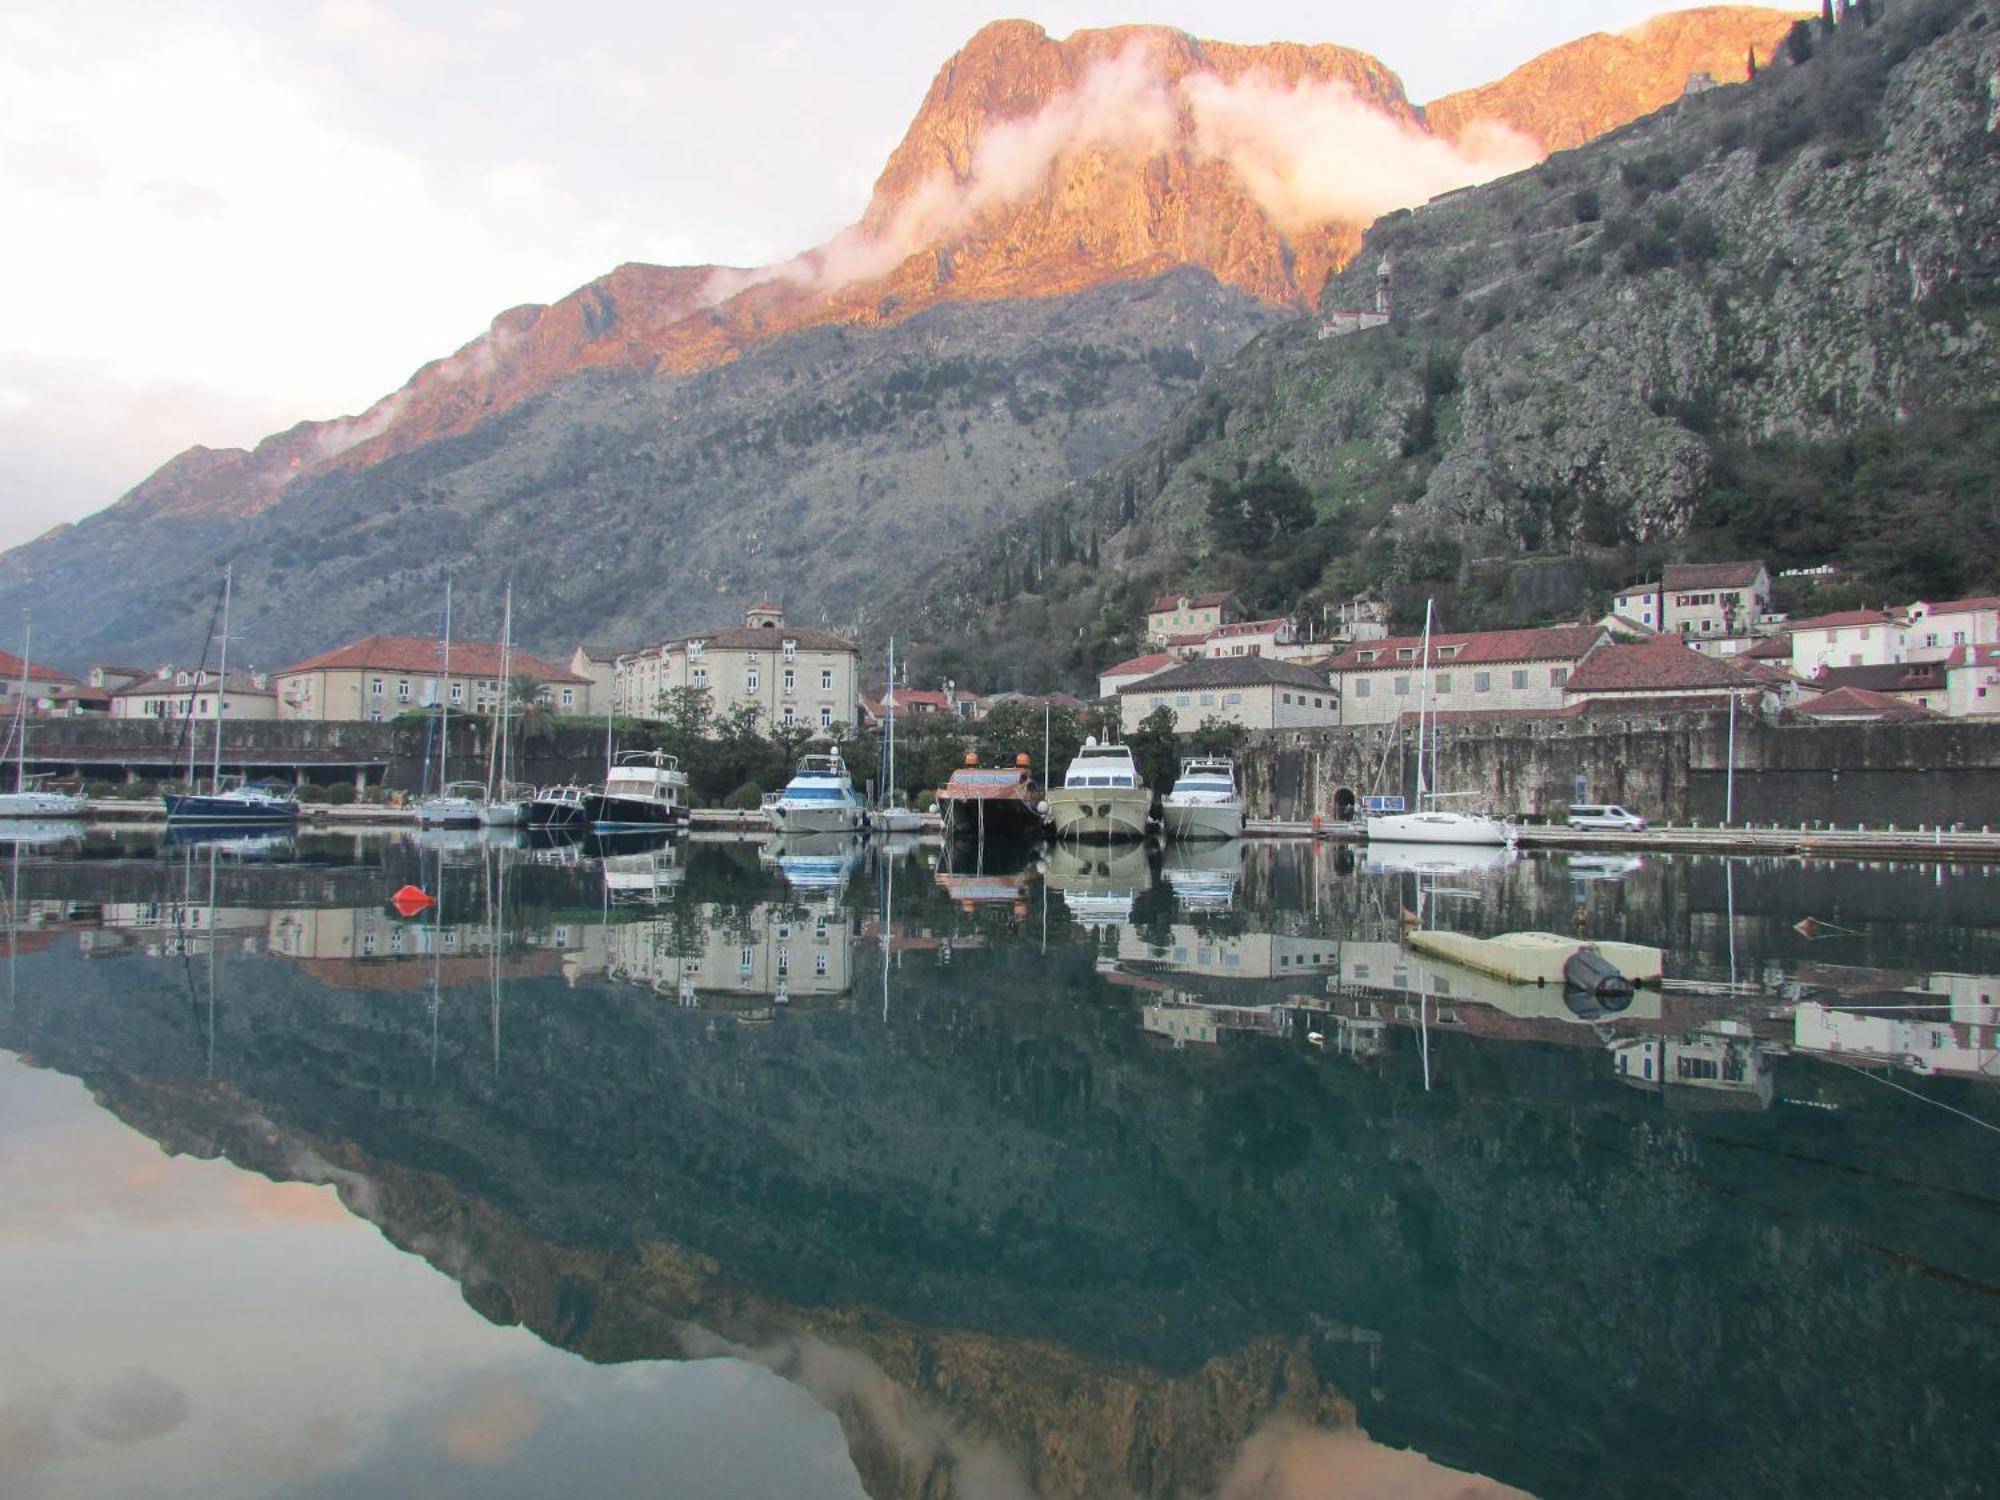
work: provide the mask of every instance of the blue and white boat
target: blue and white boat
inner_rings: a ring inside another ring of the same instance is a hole
[[[195,692],[201,685],[201,672],[197,672],[186,715],[189,731],[189,760],[186,793],[162,793],[168,823],[197,823],[237,825],[287,823],[299,818],[299,805],[289,786],[277,781],[252,782],[240,777],[226,781],[221,769],[228,694],[229,616],[234,568],[226,566],[220,603],[220,663],[215,682],[216,719],[209,792],[198,792],[194,760],[197,737],[193,720]]]
[[[1168,837],[1175,840],[1233,839],[1242,833],[1245,803],[1237,788],[1233,761],[1222,756],[1185,759],[1178,778],[1163,802],[1163,818]]]
[[[163,794],[168,820],[172,823],[270,824],[295,821],[299,815],[299,805],[284,782],[242,782],[207,793]]]
[[[766,799],[762,807],[774,830],[780,833],[817,833],[858,831],[866,826],[866,810],[837,749],[828,753],[809,754],[803,757],[794,776],[779,795]]]

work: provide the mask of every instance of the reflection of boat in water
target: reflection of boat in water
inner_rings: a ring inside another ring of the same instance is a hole
[[[1178,778],[1162,803],[1162,816],[1168,839],[1179,841],[1237,838],[1242,832],[1245,807],[1237,787],[1234,762],[1226,757],[1191,758],[1182,763]]]
[[[1402,844],[1379,844],[1370,842],[1364,850],[1365,870],[1367,874],[1416,875],[1470,874],[1502,870],[1519,859],[1518,851],[1511,847],[1494,845]]]
[[[1516,982],[1419,952],[1396,942],[1347,939],[1340,944],[1337,993],[1353,996],[1380,995],[1405,1007],[1409,1014],[1383,1012],[1380,1019],[1412,1020],[1420,998],[1432,1003],[1431,1022],[1474,1032],[1495,1031],[1473,1011],[1449,1007],[1487,1007],[1517,1021],[1559,1024],[1546,1033],[1553,1040],[1578,1023],[1607,1019],[1657,1021],[1663,1013],[1661,992],[1651,985],[1637,990],[1623,1004],[1594,1002],[1560,982],[1542,985]]]
[[[482,847],[482,830],[476,823],[470,826],[437,826],[420,828],[414,836],[415,843],[420,849],[441,854],[461,854],[476,851]]]
[[[762,856],[775,862],[789,885],[800,891],[831,891],[839,889],[861,861],[864,846],[860,836],[852,831],[778,835],[763,848]]]
[[[1409,946],[1415,951],[1512,982],[1539,985],[1563,985],[1603,992],[1602,976],[1591,976],[1591,983],[1574,976],[1576,961],[1582,954],[1593,953],[1631,983],[1659,983],[1663,974],[1663,951],[1655,946],[1616,942],[1592,943],[1554,933],[1526,931],[1481,938],[1451,930],[1415,930],[1408,935]]]
[[[34,847],[82,840],[85,832],[84,823],[74,819],[36,819],[8,818],[0,820],[0,844],[21,847]]]
[[[1033,840],[1043,832],[1045,803],[1032,778],[1027,755],[1020,755],[1012,767],[982,767],[970,753],[964,766],[954,772],[937,794],[937,807],[948,839],[982,840],[991,839]]]
[[[204,825],[169,824],[159,836],[162,848],[206,848],[239,861],[280,862],[294,858],[297,852],[294,835],[290,827],[232,828],[225,825]]]
[[[601,866],[605,889],[614,904],[655,904],[666,899],[683,878],[685,873],[679,862],[676,847],[668,842],[650,851],[605,855]]]
[[[1143,845],[1090,848],[1065,843],[1050,849],[1043,869],[1047,886],[1060,893],[1073,918],[1087,927],[1117,927],[1129,921],[1138,895],[1152,885],[1152,871]]]
[[[936,883],[952,900],[962,906],[989,905],[1019,906],[1026,901],[1027,872],[996,873],[958,872],[939,870],[935,876]]]
[[[1645,863],[1641,856],[1629,854],[1581,854],[1573,853],[1567,856],[1567,869],[1572,878],[1579,881],[1617,881],[1642,869]]]
[[[1231,908],[1242,873],[1245,846],[1240,839],[1232,838],[1221,842],[1177,843],[1169,844],[1163,857],[1163,873],[1182,908],[1192,910],[1220,911]]]

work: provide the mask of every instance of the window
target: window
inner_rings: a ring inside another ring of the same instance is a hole
[[[384,692],[384,680],[380,677],[371,678],[371,696],[381,697]]]
[[[382,710],[378,707],[370,710],[369,718],[371,722],[382,722],[384,716]]]
[[[1320,708],[1324,707],[1323,699],[1319,696],[1315,695],[1312,700],[1312,705],[1316,708]]]
[[[820,675],[821,691],[832,691],[834,686],[833,679],[834,674],[831,668],[822,668]]]
[[[786,705],[781,712],[780,721],[781,725],[787,728],[793,727],[796,722],[794,711],[791,705]]]
[[[1511,674],[1511,684],[1514,689],[1518,690],[1527,688],[1529,675],[1527,669],[1514,669]]]
[[[698,640],[691,640],[686,647],[687,654],[690,660],[701,657],[705,648],[705,642]]]
[[[575,697],[574,688],[564,687],[561,693],[561,704],[565,707],[570,707],[574,705]]]
[[[745,683],[746,690],[754,692],[760,687],[760,678],[759,669],[755,666],[746,667]]]
[[[1356,698],[1368,698],[1370,694],[1370,681],[1364,677],[1355,681],[1353,685],[1353,693]]]
[[[1405,675],[1394,678],[1394,692],[1397,697],[1408,697],[1411,679]]]
[[[397,685],[397,691],[396,695],[399,701],[408,702],[411,696],[411,682],[407,679],[399,679]]]
[[[1186,693],[1176,694],[1175,702],[1177,707],[1189,706],[1191,702],[1191,695]]]
[[[832,709],[827,706],[822,706],[819,711],[819,722],[822,729],[830,728],[832,723]]]
[[[790,667],[786,667],[783,672],[783,681],[782,685],[784,693],[790,694],[796,690],[796,671]]]
[[[1282,703],[1286,705],[1290,705],[1292,701],[1292,696],[1289,692],[1285,692],[1280,695]]]
[[[815,974],[823,976],[828,973],[828,957],[824,952],[815,954]]]
[[[1487,693],[1491,687],[1491,674],[1486,672],[1475,673],[1474,680],[1474,689],[1476,693]]]
[[[1232,692],[1224,695],[1224,703],[1227,705],[1239,705],[1243,700],[1241,692]]]
[[[1452,689],[1452,673],[1441,673],[1435,679],[1437,692],[1441,695],[1449,693]]]
[[[1550,669],[1549,677],[1551,686],[1560,686],[1566,683],[1569,673],[1569,667],[1559,666]]]
[[[692,670],[691,681],[693,686],[699,688],[705,688],[707,684],[707,669],[703,667],[697,667]]]
[[[782,642],[782,652],[784,657],[788,662],[796,657],[797,647],[797,640],[787,639]]]
[[[1211,692],[1200,694],[1200,704],[1205,707],[1214,705],[1216,701],[1216,695]]]
[[[450,698],[453,703],[462,703],[464,696],[464,684],[454,680],[450,685]]]
[[[1397,650],[1397,658],[1401,661],[1407,661],[1414,660],[1417,653],[1415,648],[1405,647]]]

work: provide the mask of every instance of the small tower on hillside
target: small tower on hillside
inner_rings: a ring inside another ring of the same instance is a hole
[[[1385,318],[1390,317],[1392,310],[1392,290],[1393,268],[1391,259],[1386,254],[1378,265],[1375,295],[1375,312]]]

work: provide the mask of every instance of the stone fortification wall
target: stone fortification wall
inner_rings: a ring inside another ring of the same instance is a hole
[[[1437,733],[1439,790],[1474,794],[1449,805],[1522,817],[1557,818],[1572,801],[1620,802],[1656,821],[1717,823],[1723,820],[1730,753],[1728,713],[1722,710],[1692,714],[1637,713],[1576,719],[1529,719],[1447,723]],[[1742,715],[1736,725],[1735,820],[1741,823],[2000,826],[2000,724],[1957,721],[1815,725]],[[1245,759],[1244,782],[1252,816],[1300,819],[1338,817],[1351,800],[1377,793],[1414,794],[1415,740],[1411,730],[1381,725],[1333,730],[1285,731],[1260,734]]]

